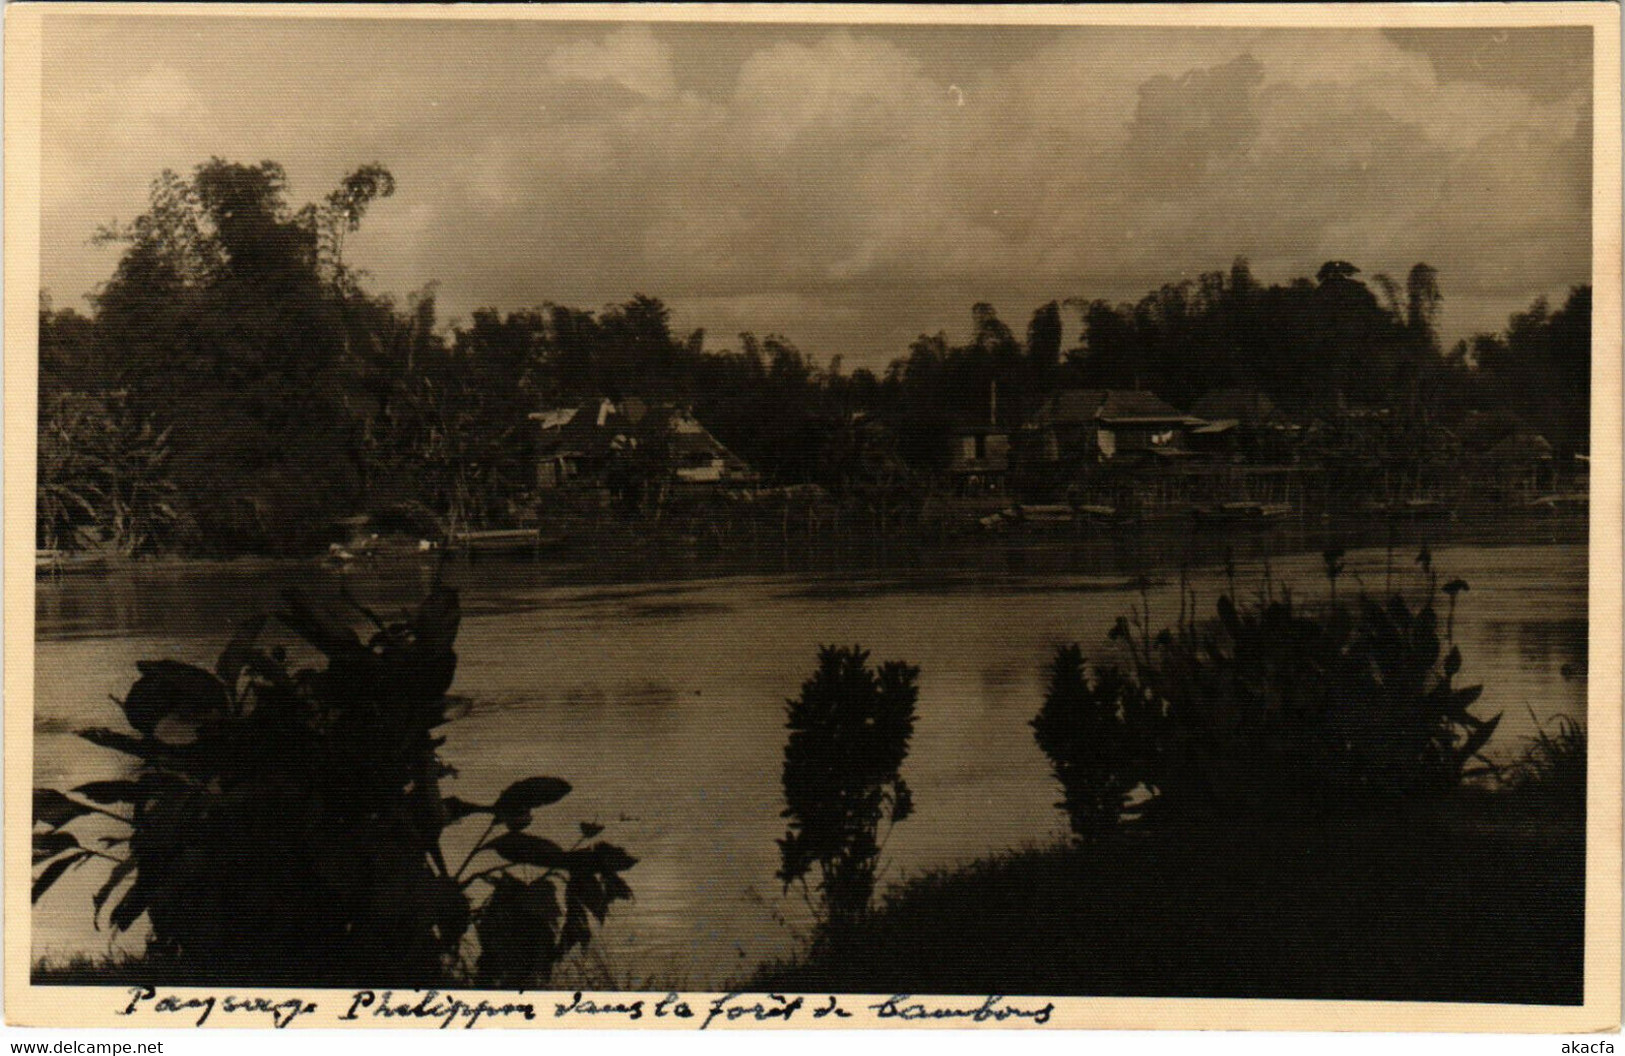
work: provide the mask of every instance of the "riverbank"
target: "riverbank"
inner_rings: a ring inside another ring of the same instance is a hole
[[[116,575],[158,576],[212,570],[249,574],[301,567],[321,568],[336,576],[377,571],[431,570],[445,562],[452,569],[512,563],[547,570],[556,582],[586,584],[717,578],[735,575],[883,575],[898,571],[947,575],[1144,574],[1185,568],[1219,567],[1228,560],[1251,562],[1338,547],[1347,550],[1390,547],[1398,559],[1419,546],[1584,543],[1589,535],[1585,515],[1517,510],[1460,518],[1389,519],[1365,517],[1328,521],[1288,518],[1264,524],[1213,525],[1180,518],[1129,525],[1105,525],[1079,521],[1063,524],[1029,524],[992,532],[969,525],[933,525],[812,535],[762,530],[726,540],[676,527],[611,520],[595,527],[546,536],[546,546],[507,553],[446,552],[403,545],[353,560],[337,560],[326,552],[303,558],[244,556],[228,558],[175,554],[38,568],[38,581]]]
[[[1573,1005],[1583,1003],[1584,813],[1572,795],[1468,791],[1453,798],[1391,811],[1310,821],[1206,822],[1120,833],[1089,848],[1060,844],[1013,851],[914,878],[890,891],[851,940],[821,944],[795,960],[770,964],[726,988],[751,992],[910,993],[1413,1001]],[[35,985],[267,985],[264,979],[234,980],[137,957],[116,956],[34,964]],[[676,989],[676,982],[639,975],[641,989]],[[467,979],[403,981],[401,985],[467,986]],[[567,985],[615,989],[609,977]]]
[[[1563,1005],[1583,1002],[1584,812],[1551,796],[1468,792],[1452,798],[1380,812],[1311,821],[1212,820],[1120,833],[1089,847],[1062,845],[1016,851],[920,876],[891,891],[854,937],[820,944],[799,959],[763,968],[742,986],[752,991],[1052,995],[1478,1002]]]
[[[1178,570],[1153,571],[1145,594],[1133,574],[1041,571],[1100,556],[1059,547],[1010,551],[1029,571],[951,574],[903,565],[881,574],[729,575],[608,587],[573,583],[576,572],[550,561],[495,559],[456,564],[447,577],[462,593],[461,659],[454,691],[470,703],[445,729],[447,759],[461,775],[444,790],[470,800],[493,797],[511,777],[541,770],[571,779],[576,820],[610,822],[615,839],[643,861],[632,883],[638,899],[611,916],[600,947],[618,980],[686,980],[711,990],[800,949],[812,923],[797,891],[784,898],[777,880],[785,700],[807,676],[820,642],[852,642],[921,667],[921,715],[904,774],[915,794],[916,813],[887,842],[885,884],[1056,838],[1066,825],[1050,770],[1028,724],[1044,699],[1044,665],[1057,643],[1082,642],[1092,658],[1110,658],[1113,621],[1148,601],[1157,622],[1178,614]],[[418,599],[433,566],[379,566],[336,575],[308,565],[261,573],[222,572],[65,578],[38,591],[33,769],[36,786],[61,789],[122,776],[120,757],[88,746],[73,730],[120,722],[112,697],[126,696],[140,661],[163,656],[212,667],[232,627],[277,605],[281,588],[295,586],[343,611],[341,585],[387,618]],[[1490,750],[1502,761],[1513,760],[1528,736],[1560,713],[1584,720],[1586,643],[1585,549],[1569,546],[1435,547],[1437,567],[1471,582],[1453,628],[1465,659],[1462,684],[1484,683],[1480,715],[1505,714]],[[33,908],[33,951],[54,963],[108,951],[107,936],[92,929],[88,906],[104,874],[86,868],[69,874]],[[1312,551],[1272,562],[1276,585],[1312,600],[1325,592],[1322,555]],[[1349,551],[1343,588],[1384,588],[1385,552]],[[1206,610],[1227,584],[1221,561],[1187,580]],[[1395,588],[1417,589],[1416,551],[1405,546],[1393,556]],[[1236,592],[1261,590],[1262,566],[1237,552]]]

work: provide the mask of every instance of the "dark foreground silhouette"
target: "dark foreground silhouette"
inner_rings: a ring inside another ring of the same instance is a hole
[[[1583,818],[1571,798],[1504,792],[1471,794],[1388,812],[1306,821],[1203,822],[1116,833],[1094,845],[1018,851],[955,871],[926,875],[896,889],[850,938],[818,944],[802,961],[763,969],[749,984],[756,989],[803,991],[1383,1000],[1560,1004],[1582,1004],[1584,892]]]
[[[489,804],[441,794],[441,781],[456,774],[439,756],[458,657],[453,649],[461,617],[457,593],[438,582],[414,613],[390,623],[345,594],[355,613],[332,611],[293,591],[276,619],[326,660],[321,667],[293,668],[285,645],[261,646],[264,618],[250,620],[229,643],[212,671],[171,660],[149,661],[120,705],[131,732],[96,727],[79,732],[86,741],[134,760],[129,778],[34,792],[34,902],[69,871],[94,862],[106,879],[85,908],[114,934],[150,922],[142,960],[35,970],[36,981],[88,981],[98,973],[137,982],[330,986],[438,986],[452,979],[498,989],[536,988],[570,950],[586,946],[614,902],[632,897],[622,875],[637,859],[598,838],[605,826],[583,821],[568,849],[531,831],[536,813],[571,794],[570,783],[547,775],[516,780]],[[485,826],[472,843],[450,844],[446,832],[464,821]],[[365,615],[376,631],[363,640],[348,620]],[[478,939],[479,956],[471,961],[465,939]]]

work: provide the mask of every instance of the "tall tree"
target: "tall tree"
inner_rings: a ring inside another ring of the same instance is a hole
[[[1432,350],[1437,350],[1437,324],[1440,307],[1443,300],[1436,269],[1424,263],[1418,263],[1409,272],[1406,285],[1407,301],[1406,325],[1416,334],[1425,340],[1426,346]]]
[[[138,420],[155,417],[172,437],[177,491],[208,546],[229,551],[304,548],[331,518],[351,511],[360,493],[360,448],[349,398],[356,378],[352,335],[359,292],[336,243],[324,255],[324,240],[353,229],[368,203],[394,189],[386,170],[374,165],[357,171],[322,205],[288,206],[284,169],[273,161],[247,165],[213,158],[184,178],[166,170],[152,185],[148,211],[124,227],[102,231],[101,238],[126,246],[114,274],[95,297],[97,344]]]
[[[1029,360],[1040,378],[1048,378],[1059,363],[1063,332],[1059,303],[1053,300],[1035,310],[1028,327],[1026,347]]]

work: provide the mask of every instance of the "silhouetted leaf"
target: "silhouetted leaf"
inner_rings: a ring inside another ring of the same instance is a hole
[[[1482,694],[1484,688],[1480,685],[1478,686],[1467,687],[1454,691],[1453,708],[1459,711],[1463,711],[1477,701]]]
[[[596,870],[603,873],[617,873],[631,868],[637,863],[637,859],[631,856],[623,848],[599,842],[588,849]]]
[[[251,664],[255,656],[260,655],[254,644],[267,618],[262,614],[245,621],[239,628],[237,633],[218,658],[215,672],[220,682],[229,688],[234,688],[244,668]]]
[[[86,783],[73,789],[74,793],[98,804],[135,803],[145,798],[150,794],[150,790],[131,780],[109,780]]]
[[[360,639],[349,625],[311,602],[302,591],[295,588],[284,591],[283,596],[288,608],[277,614],[277,618],[330,658],[358,652],[363,648]]]
[[[35,833],[32,838],[33,862],[37,864],[70,849],[76,849],[81,847],[73,834],[63,831],[55,831],[43,833]]]
[[[1452,678],[1461,668],[1462,660],[1459,648],[1452,647],[1445,659],[1443,666],[1443,671],[1446,678]]]
[[[119,903],[111,912],[109,920],[115,931],[127,931],[148,907],[149,884],[144,883],[144,877],[138,875],[137,881],[131,885]]]
[[[172,714],[188,718],[195,718],[223,712],[230,706],[226,688],[213,674],[198,667],[169,660],[137,662],[142,675],[122,703],[127,719],[136,730],[151,736],[160,719]]]
[[[585,906],[578,900],[566,898],[567,906],[565,923],[560,935],[559,950],[561,955],[574,947],[587,945],[592,936]]]
[[[1502,716],[1498,714],[1477,728],[1469,735],[1459,750],[1458,758],[1463,762],[1475,756],[1488,742],[1493,735]]]
[[[44,824],[54,828],[62,825],[75,818],[92,812],[90,807],[74,801],[59,791],[51,789],[35,789],[33,793],[33,816],[35,824]]]
[[[572,790],[568,783],[558,778],[538,776],[525,779],[510,785],[497,799],[493,810],[499,815],[516,814],[558,802],[567,796]]]
[[[583,837],[589,839],[593,838],[600,834],[604,831],[604,826],[596,823],[580,822],[579,829]]]
[[[118,886],[136,867],[136,861],[133,856],[120,861],[113,867],[107,880],[93,897],[93,926],[99,931],[101,911],[108,899]]]
[[[78,732],[78,736],[98,746],[121,752],[143,759],[149,759],[164,754],[166,747],[159,742],[142,739],[104,728],[89,728]]]
[[[80,854],[61,857],[51,863],[33,882],[31,902],[37,902],[44,893],[65,873],[68,868],[81,860],[86,855]]]
[[[610,898],[596,875],[589,873],[572,873],[566,887],[566,900],[569,905],[582,904],[601,924],[607,913]]]
[[[454,823],[474,814],[488,814],[493,813],[493,807],[470,802],[455,796],[447,796],[443,801],[446,810],[448,824]]]
[[[602,882],[606,893],[610,899],[631,900],[633,896],[632,890],[623,878],[616,874],[610,873],[602,876]]]
[[[493,890],[478,916],[476,927],[481,949],[476,968],[478,984],[516,989],[545,982],[550,969],[561,953],[555,941],[554,924],[559,914],[551,884],[541,881],[528,885],[509,877],[496,877]]]
[[[465,933],[471,918],[471,909],[468,899],[455,879],[449,876],[443,875],[432,878],[433,913],[443,939],[449,942]]]
[[[509,832],[490,841],[487,845],[510,862],[547,868],[555,868],[564,865],[567,859],[566,853],[558,845],[547,840],[527,833]]]
[[[244,669],[257,676],[277,689],[292,694],[295,690],[295,683],[281,662],[273,656],[256,649],[243,657]],[[280,653],[280,647],[272,652]]]
[[[513,905],[523,913],[545,917],[557,917],[559,910],[556,900],[556,890],[553,880],[546,876],[527,881],[504,875],[498,882],[499,886],[505,886],[517,897]]]

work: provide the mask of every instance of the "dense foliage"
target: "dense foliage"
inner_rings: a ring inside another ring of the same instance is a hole
[[[1427,591],[1416,604],[1395,593],[1383,603],[1361,593],[1351,605],[1333,599],[1315,611],[1282,594],[1239,607],[1229,595],[1220,596],[1212,622],[1186,618],[1152,637],[1142,620],[1120,620],[1113,632],[1128,655],[1128,667],[1102,666],[1089,675],[1075,646],[1059,650],[1052,667],[1050,692],[1034,728],[1065,792],[1064,808],[1081,836],[1109,829],[1124,815],[1128,792],[1143,785],[1152,798],[1145,808],[1161,813],[1284,814],[1309,816],[1452,790],[1467,777],[1493,770],[1480,756],[1500,721],[1471,713],[1482,687],[1455,685],[1463,658],[1452,640],[1455,602],[1467,584],[1457,579],[1439,588],[1429,567]],[[1436,606],[1442,592],[1450,605],[1443,629]],[[1334,584],[1339,563],[1328,554],[1328,573]]]
[[[1399,283],[1338,260],[1281,286],[1259,284],[1244,260],[1121,305],[1082,297],[1039,305],[1020,334],[987,303],[972,305],[967,342],[923,334],[886,371],[842,370],[839,354],[820,360],[778,335],[740,334],[734,350],[709,347],[704,331],[674,332],[668,306],[643,293],[596,311],[550,303],[506,314],[488,308],[447,329],[437,320],[433,283],[400,302],[368,292],[343,252],[372,203],[395,192],[390,172],[375,164],[356,170],[319,203],[291,207],[281,166],[210,160],[185,177],[167,171],[154,182],[147,213],[100,236],[125,247],[114,273],[92,299],[92,314],[40,305],[40,429],[53,446],[41,455],[39,546],[99,543],[131,552],[180,548],[213,552],[308,552],[341,516],[411,509],[443,529],[512,522],[534,499],[534,410],[608,396],[680,401],[769,485],[819,484],[838,499],[878,514],[917,506],[949,461],[955,427],[995,421],[1010,429],[1027,420],[1046,395],[1064,387],[1143,388],[1184,409],[1205,393],[1237,385],[1264,393],[1301,424],[1348,406],[1378,405],[1399,411],[1405,437],[1425,437],[1436,426],[1503,435],[1524,424],[1548,437],[1561,460],[1589,448],[1590,288],[1577,287],[1556,311],[1539,299],[1500,335],[1481,335],[1445,354],[1439,347],[1440,276],[1420,263]]]
[[[1161,704],[1117,665],[1100,665],[1090,670],[1077,644],[1059,647],[1050,667],[1045,702],[1032,724],[1037,742],[1051,762],[1052,771],[1063,791],[1063,800],[1056,805],[1065,812],[1076,835],[1089,840],[1112,830],[1127,811],[1129,798],[1147,774],[1147,754],[1156,747],[1146,735],[1156,727]]]
[[[450,773],[437,754],[455,667],[459,610],[456,592],[438,586],[407,621],[381,623],[366,642],[344,621],[293,593],[279,619],[326,659],[325,667],[290,670],[283,649],[258,645],[263,619],[244,626],[210,671],[170,660],[140,663],[141,676],[120,704],[132,732],[88,728],[81,737],[136,760],[130,777],[34,793],[35,901],[67,871],[99,859],[111,864],[91,909],[115,931],[127,931],[144,915],[150,922],[148,966],[196,982],[432,986],[458,977],[505,989],[539,985],[567,952],[591,939],[590,916],[602,922],[612,901],[631,897],[621,874],[635,863],[621,848],[592,840],[601,827],[583,824],[576,846],[566,849],[529,831],[535,811],[564,799],[571,786],[555,777],[533,777],[513,783],[490,805],[440,794],[440,781]],[[472,818],[486,818],[486,829],[455,866],[445,850],[447,829]],[[463,943],[471,925],[478,939],[479,958],[469,967]]]
[[[918,669],[894,660],[871,670],[866,650],[831,646],[820,648],[818,671],[804,683],[799,697],[787,703],[789,737],[785,749],[783,776],[788,832],[779,842],[782,862],[778,875],[787,889],[816,869],[827,922],[837,934],[865,911],[873,894],[885,823],[887,832],[912,812],[912,795],[899,773],[914,729]]]

